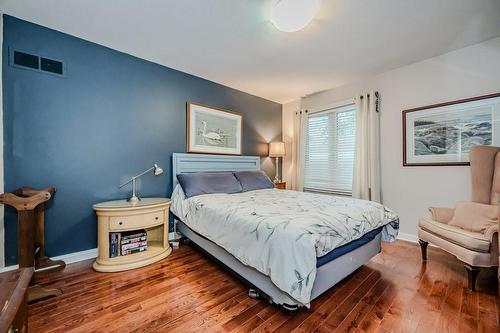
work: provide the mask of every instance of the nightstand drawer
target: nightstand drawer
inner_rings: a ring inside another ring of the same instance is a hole
[[[278,183],[274,183],[275,187],[275,188],[280,189],[286,189],[286,182],[276,182]]]
[[[147,214],[134,215],[124,216],[111,216],[109,219],[109,229],[113,231],[120,230],[129,230],[135,228],[141,229],[150,226],[162,224],[164,223],[164,210],[159,210],[159,211]]]

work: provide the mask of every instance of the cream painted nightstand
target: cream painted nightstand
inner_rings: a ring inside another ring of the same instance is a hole
[[[168,256],[172,250],[169,245],[168,240],[168,215],[170,204],[170,199],[166,198],[142,198],[141,201],[133,203],[122,200],[112,201],[95,204],[93,207],[96,212],[98,220],[98,256],[92,267],[97,271],[104,272],[114,272],[132,269],[144,266],[158,261]],[[145,229],[147,234],[147,249],[146,251],[123,256],[110,257],[110,233],[115,232],[123,232],[139,229]]]

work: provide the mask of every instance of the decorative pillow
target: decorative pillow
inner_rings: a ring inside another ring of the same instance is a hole
[[[261,189],[267,189],[274,188],[274,184],[266,174],[262,171],[241,171],[239,172],[234,172],[235,176],[241,184],[243,192]]]
[[[217,173],[211,172],[198,172],[196,173],[188,173],[178,174],[177,178],[183,190],[186,197],[187,198],[203,194],[222,193],[235,193],[242,192],[242,187],[241,185],[232,172],[221,172]]]
[[[471,202],[459,202],[456,206],[453,218],[452,218],[448,224],[454,226],[470,231],[483,233],[490,226],[498,223],[498,206]]]

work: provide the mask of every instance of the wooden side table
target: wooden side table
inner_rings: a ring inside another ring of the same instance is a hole
[[[0,194],[0,204],[8,205],[16,209],[18,213],[18,262],[20,268],[27,267],[34,267],[34,269],[39,269],[50,270],[61,269],[65,267],[65,262],[61,260],[53,261],[45,255],[45,244],[44,231],[45,225],[44,210],[44,204],[52,198],[56,192],[56,187],[49,186],[43,189],[38,190],[28,187],[22,187],[14,191]],[[54,296],[58,296],[62,294],[61,290],[43,287],[35,284],[36,277],[33,277],[31,285],[28,291],[28,302]]]
[[[286,182],[275,182],[277,183],[273,183],[275,184],[275,188],[280,189],[284,189],[282,190],[286,189]]]
[[[168,256],[172,250],[168,242],[168,215],[170,204],[170,199],[166,198],[143,198],[139,201],[134,203],[123,200],[112,201],[100,203],[93,206],[98,218],[98,256],[92,267],[97,271],[104,272],[114,272],[127,270],[145,266],[158,261]],[[147,251],[122,256],[110,257],[110,233],[115,232],[122,232],[136,230],[145,229],[147,234]]]

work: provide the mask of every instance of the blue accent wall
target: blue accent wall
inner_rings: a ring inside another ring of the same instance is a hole
[[[186,143],[186,101],[193,101],[243,113],[243,155],[262,155],[266,154],[266,142],[281,139],[281,105],[219,84],[153,63],[65,34],[9,16],[4,15],[3,64],[3,105],[5,190],[10,191],[24,185],[40,188],[50,184],[56,186],[58,191],[46,208],[46,250],[50,257],[95,248],[97,243],[96,220],[92,207],[93,203],[127,197],[130,189],[118,190],[121,181],[157,163],[165,169],[164,174],[158,177],[148,175],[139,180],[139,193],[144,196],[169,196],[171,192],[171,156],[173,152],[184,152]],[[18,49],[63,61],[67,70],[64,77],[9,66],[9,49]],[[5,253],[7,266],[17,262],[17,216],[14,210],[5,208]],[[272,160],[263,157],[263,168],[270,176],[274,175]]]

